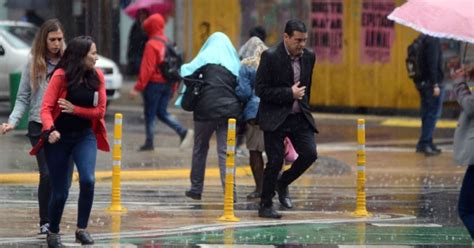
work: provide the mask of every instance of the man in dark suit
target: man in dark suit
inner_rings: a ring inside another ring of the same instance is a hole
[[[262,55],[256,78],[256,93],[260,98],[258,114],[258,122],[264,133],[265,149],[268,159],[264,174],[259,216],[266,218],[281,218],[280,214],[274,210],[272,199],[277,190],[281,205],[287,208],[293,207],[288,191],[288,186],[300,176],[317,158],[316,146],[314,134],[317,129],[309,108],[309,102],[313,68],[315,63],[315,54],[305,48],[308,36],[305,24],[299,20],[292,19],[286,23],[282,42],[265,51]],[[284,137],[289,137],[293,144],[296,151],[299,155],[297,160],[292,164],[291,168],[286,171],[278,178],[279,173],[282,169],[284,157]]]

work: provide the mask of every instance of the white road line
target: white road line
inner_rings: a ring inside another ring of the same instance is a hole
[[[438,224],[431,223],[419,224],[421,223],[416,224],[416,223],[411,224],[395,223],[371,223],[371,225],[379,227],[442,227],[442,225]]]
[[[120,239],[130,238],[134,238],[157,237],[174,235],[179,234],[199,233],[204,232],[221,231],[228,228],[266,227],[283,225],[306,224],[335,224],[350,223],[371,222],[404,221],[416,219],[416,216],[406,215],[395,215],[391,216],[387,215],[382,215],[366,218],[336,219],[319,219],[297,220],[268,220],[248,221],[244,221],[237,223],[221,223],[201,225],[195,225],[166,229],[159,229],[140,231],[120,232]],[[38,242],[37,238],[14,237],[9,238],[0,238],[0,244],[25,243]],[[118,233],[103,233],[101,234],[94,234],[94,240],[110,240],[117,237]],[[65,241],[69,241],[74,239],[74,235],[65,235],[61,237]]]

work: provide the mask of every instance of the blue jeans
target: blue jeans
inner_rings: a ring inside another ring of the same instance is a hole
[[[150,146],[154,146],[154,129],[156,120],[155,116],[175,131],[182,138],[183,138],[187,130],[173,117],[167,112],[168,103],[171,96],[171,84],[167,83],[157,83],[149,82],[143,93],[144,107],[145,122],[146,136],[145,145]]]
[[[474,239],[474,165],[470,165],[467,169],[464,177],[459,197],[458,211],[460,218],[463,222],[470,234],[472,239]]]
[[[79,176],[80,191],[79,195],[78,206],[77,228],[83,229],[87,228],[89,218],[93,202],[95,179],[95,171],[97,152],[97,141],[91,129],[87,129],[77,133],[62,133],[59,141],[53,144],[46,143],[44,148],[51,181],[52,192],[49,204],[50,232],[57,233],[61,230],[59,227],[65,204],[67,200],[69,191],[68,174],[69,176],[73,167],[67,166],[70,156],[76,165]]]
[[[442,105],[444,92],[444,88],[440,88],[441,92],[440,96],[433,96],[433,91],[430,86],[429,88],[421,89],[419,90],[421,103],[420,106],[421,124],[421,132],[419,140],[417,146],[418,149],[422,149],[427,146],[431,146],[433,143],[433,135],[436,125],[436,123],[442,112]]]

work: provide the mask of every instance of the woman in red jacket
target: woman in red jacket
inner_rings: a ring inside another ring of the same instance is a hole
[[[93,202],[95,179],[94,175],[96,162],[97,148],[104,151],[109,151],[109,145],[107,141],[104,117],[105,113],[106,97],[104,78],[102,72],[94,68],[97,57],[96,45],[89,36],[74,37],[69,43],[63,56],[54,70],[45,94],[41,110],[44,137],[48,139],[44,143],[44,148],[51,180],[52,192],[49,208],[50,224],[50,231],[47,237],[48,247],[62,247],[59,232],[59,226],[66,201],[68,197],[68,185],[67,181],[68,169],[67,164],[68,158],[72,156],[78,172],[80,188],[76,236],[76,242],[83,244],[93,244],[94,242],[90,235],[86,230]]]

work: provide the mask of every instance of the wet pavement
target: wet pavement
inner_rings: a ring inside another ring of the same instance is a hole
[[[471,247],[471,239],[457,215],[457,199],[465,167],[456,166],[452,160],[453,121],[447,120],[448,128],[437,129],[435,139],[444,152],[438,157],[425,157],[413,151],[419,131],[417,127],[399,125],[395,126],[385,125],[387,120],[400,118],[371,116],[325,114],[315,113],[321,134],[316,137],[320,159],[289,189],[295,205],[294,209],[284,210],[274,198],[275,205],[284,216],[280,221],[257,218],[258,201],[249,201],[244,197],[253,190],[253,180],[245,154],[236,158],[237,201],[234,206],[236,216],[240,218],[240,222],[224,222],[216,220],[223,214],[223,191],[219,182],[214,139],[209,153],[203,200],[197,201],[185,197],[184,192],[189,186],[191,148],[178,149],[179,137],[160,122],[155,137],[156,149],[152,152],[135,152],[145,137],[140,103],[123,98],[109,106],[107,120],[110,136],[112,132],[113,112],[123,113],[122,204],[128,211],[120,214],[107,212],[111,199],[111,154],[99,152],[95,200],[88,228],[96,241],[95,247],[295,247],[303,246],[324,247],[377,247],[386,246],[409,247]],[[37,212],[35,159],[27,155],[29,148],[24,129],[0,137],[0,247],[45,247],[45,242],[36,238],[38,217]],[[362,218],[352,216],[356,203],[356,118],[366,118],[367,147],[366,182],[367,208],[372,216]],[[63,240],[68,247],[77,246],[74,242],[78,189],[76,176],[64,214],[62,225]],[[192,114],[173,108],[171,112],[188,127],[192,127]],[[0,121],[7,120],[8,108],[0,102]],[[413,121],[417,118],[401,118],[402,121]],[[130,85],[126,84],[122,92],[126,92]]]

